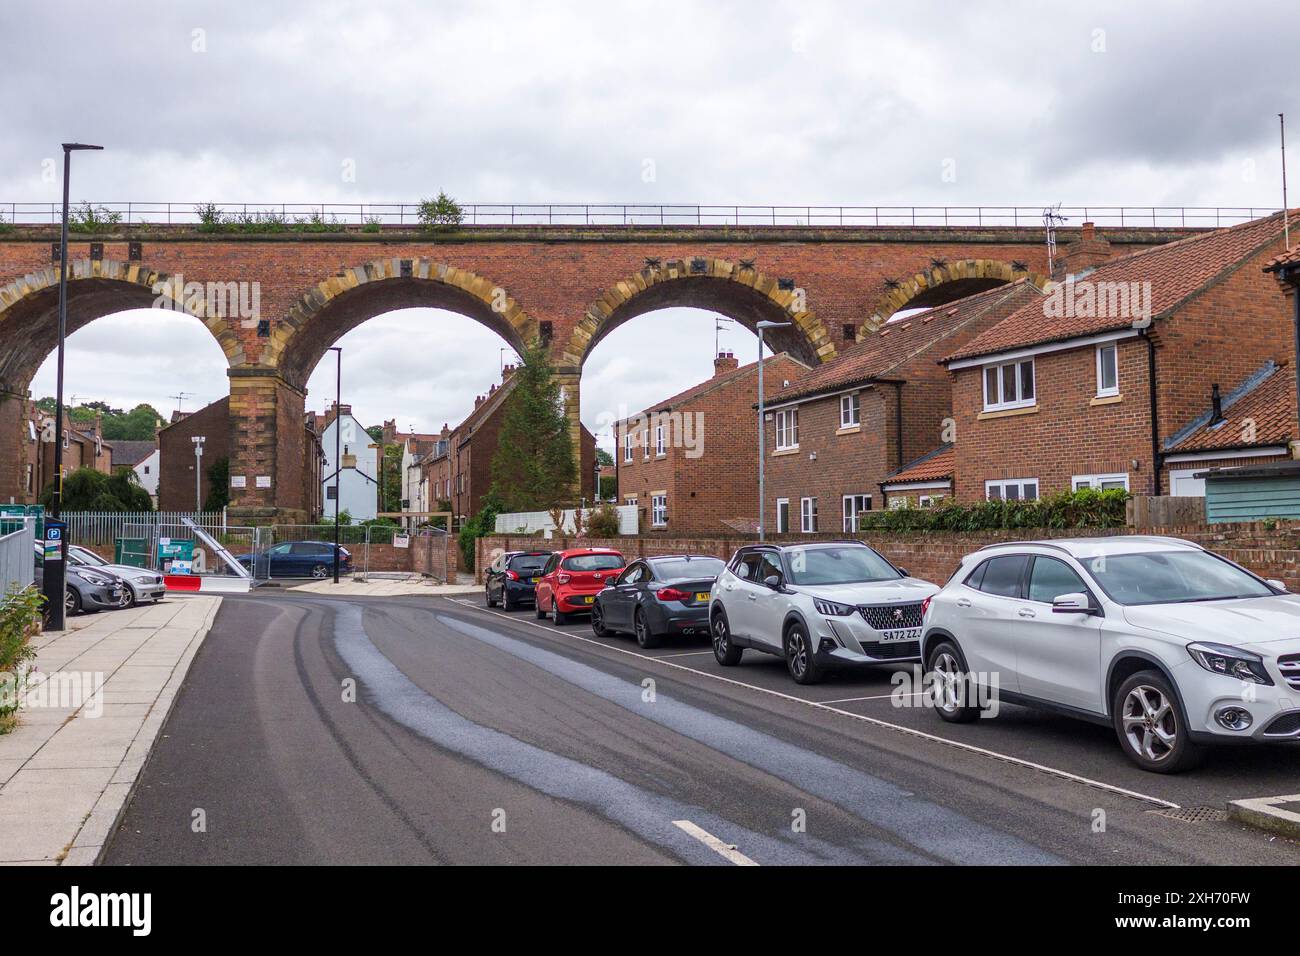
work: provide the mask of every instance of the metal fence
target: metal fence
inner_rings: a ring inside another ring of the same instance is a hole
[[[971,206],[896,205],[819,206],[806,204],[765,206],[743,205],[605,203],[543,204],[469,203],[460,205],[463,227],[555,226],[560,227],[681,227],[700,226],[837,228],[841,227],[986,226],[1042,226],[1045,205]],[[215,203],[212,212],[226,225],[212,227],[214,231],[269,231],[272,227],[317,232],[340,228],[411,228],[421,225],[420,203]],[[1069,222],[1093,222],[1102,227],[1218,228],[1272,215],[1277,208],[1251,207],[1073,205],[1056,210]],[[112,225],[200,225],[199,202],[107,202],[89,204]],[[59,203],[0,202],[0,217],[13,224],[52,225],[62,222]]]
[[[128,525],[138,534],[143,530],[165,526],[181,526],[182,519],[189,518],[205,531],[212,534],[222,532],[227,528],[225,512],[64,512],[61,519],[67,522],[69,542],[90,545],[111,545],[119,538],[124,536],[124,530]]]
[[[23,527],[0,537],[0,601],[4,600],[5,595],[24,589],[34,583],[34,574],[35,518],[29,518],[23,522]]]

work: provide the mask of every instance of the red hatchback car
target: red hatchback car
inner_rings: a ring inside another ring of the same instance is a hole
[[[541,619],[549,613],[555,625],[565,623],[570,613],[590,612],[597,593],[616,577],[626,563],[622,554],[615,550],[603,548],[575,548],[553,553],[543,569],[536,587],[536,616]]]

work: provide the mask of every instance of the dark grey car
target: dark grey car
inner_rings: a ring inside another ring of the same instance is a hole
[[[639,645],[646,648],[658,647],[664,637],[672,635],[707,635],[709,631],[708,613],[712,586],[715,578],[725,567],[725,562],[715,557],[695,555],[675,555],[640,559],[631,563],[612,584],[597,594],[592,613],[592,630],[599,636],[621,632],[633,632]]]
[[[123,591],[127,586],[120,577],[107,572],[75,565],[69,562],[65,574],[65,614],[87,613],[118,608],[122,605]],[[43,558],[38,555],[35,559],[34,584],[38,591],[43,588]]]

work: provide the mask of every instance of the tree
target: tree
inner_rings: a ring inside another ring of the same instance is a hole
[[[229,457],[222,457],[213,461],[206,471],[210,484],[210,491],[203,504],[203,510],[209,512],[220,511],[229,504]]]
[[[597,448],[595,454],[596,464],[601,467],[612,466],[615,464],[615,460],[609,452],[602,448]]]
[[[64,478],[61,500],[62,511],[89,511],[132,512],[153,510],[149,494],[140,485],[134,471],[129,468],[120,468],[110,476],[89,467],[81,467],[72,472]],[[41,493],[41,504],[49,508],[52,504],[55,485],[52,481]]]
[[[460,224],[463,218],[463,212],[460,206],[449,196],[441,190],[435,200],[425,199],[419,205],[417,215],[422,227],[427,231],[438,231],[445,230]]]
[[[576,472],[574,452],[560,387],[544,345],[539,340],[524,350],[522,365],[514,372],[515,386],[506,400],[498,445],[491,467],[493,493],[502,502],[503,510],[532,511],[547,510],[571,498]]]

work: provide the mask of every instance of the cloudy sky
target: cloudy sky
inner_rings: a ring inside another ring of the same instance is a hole
[[[408,0],[249,3],[4,1],[0,8],[6,123],[0,142],[0,203],[56,201],[61,187],[46,166],[62,141],[77,139],[109,147],[76,161],[73,198],[98,201],[345,202],[414,201],[443,189],[465,202],[664,202],[776,204],[1075,204],[1280,205],[1277,112],[1300,113],[1292,36],[1276,3],[947,3],[683,2],[444,2]],[[433,429],[461,418],[498,374],[500,341],[469,319],[428,309],[378,317],[345,337],[345,391],[362,419]],[[128,406],[145,400],[168,412],[183,391],[186,409],[225,395],[224,363],[213,341],[184,316],[126,313],[98,321],[70,338],[68,393]],[[709,313],[670,310],[637,318],[607,338],[587,361],[583,417],[623,404],[636,409],[710,374],[714,323]],[[657,366],[643,361],[665,337],[699,343]],[[333,392],[333,371],[321,369],[308,384],[316,408]],[[721,341],[748,357],[756,346],[750,333],[735,327]],[[49,362],[32,387],[39,396],[53,390]]]

